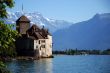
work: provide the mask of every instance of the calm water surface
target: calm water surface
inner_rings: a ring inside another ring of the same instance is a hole
[[[7,62],[8,68],[9,69],[14,73],[110,73],[110,56],[108,55],[91,55],[83,56],[79,55],[75,56],[63,55],[58,55],[56,56],[54,57],[56,58],[48,59],[44,59],[33,61],[17,61]]]

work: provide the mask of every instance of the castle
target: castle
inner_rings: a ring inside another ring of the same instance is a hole
[[[48,30],[43,27],[41,28],[34,24],[32,26],[30,25],[30,21],[26,16],[22,15],[16,22],[16,29],[21,36],[18,38],[17,37],[16,44],[16,50],[18,55],[21,56],[26,56],[41,57],[48,57],[52,56],[52,36],[48,31]]]

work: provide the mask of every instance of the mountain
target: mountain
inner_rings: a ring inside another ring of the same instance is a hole
[[[63,49],[75,48],[82,49],[105,49],[110,48],[110,13],[98,14],[97,14],[90,19],[86,21],[84,21],[77,23],[73,24],[72,22],[68,22],[63,20],[58,20],[50,19],[46,17],[45,17],[41,14],[38,12],[30,12],[32,13],[24,12],[18,12],[20,11],[13,13],[12,12],[8,12],[8,17],[7,19],[3,19],[6,23],[11,24],[15,24],[15,22],[21,15],[25,15],[26,16],[31,20],[31,24],[36,24],[40,26],[40,27],[45,26],[45,28],[50,29],[48,30],[52,33],[53,37],[53,48],[56,49],[60,50]]]
[[[106,13],[102,14],[97,14],[92,18],[86,21],[81,22],[74,24],[67,28],[58,30],[54,33],[53,34],[53,43],[54,41],[53,45],[54,49],[60,50],[63,49],[68,49],[72,48],[73,50],[73,48],[84,49],[106,49],[110,48],[110,13]]]
[[[21,16],[23,15],[27,16],[27,19],[28,17],[31,21],[31,24],[36,24],[40,26],[40,27],[44,26],[45,28],[50,29],[48,30],[52,33],[59,29],[67,28],[68,27],[72,24],[74,24],[72,22],[68,22],[63,20],[58,20],[50,19],[46,17],[43,17],[42,14],[41,14],[38,12],[30,12],[32,13],[24,12],[20,12],[18,11],[14,13],[10,12],[8,12],[8,18],[7,19],[3,19],[6,23],[11,24],[15,24],[17,19]]]

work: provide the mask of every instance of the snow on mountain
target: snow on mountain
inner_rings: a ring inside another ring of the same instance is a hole
[[[4,19],[5,22],[9,24],[15,24],[17,19],[21,16],[23,15],[27,16],[27,19],[28,17],[31,21],[31,24],[36,24],[40,26],[40,27],[44,26],[45,28],[49,29],[49,31],[53,33],[54,32],[59,29],[67,28],[68,27],[73,24],[73,23],[62,20],[58,20],[50,19],[46,17],[43,17],[41,13],[37,12],[33,12],[29,13],[25,12],[20,12],[18,11],[14,13],[10,12],[8,12],[8,19]]]

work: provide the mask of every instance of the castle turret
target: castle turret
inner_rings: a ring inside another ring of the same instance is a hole
[[[19,33],[23,35],[27,33],[26,32],[30,27],[30,21],[26,16],[22,15],[16,22],[16,29],[18,32]]]

